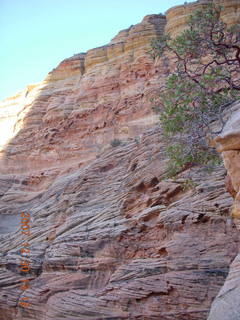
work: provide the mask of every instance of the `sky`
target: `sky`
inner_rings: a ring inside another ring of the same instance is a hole
[[[26,87],[26,85],[42,81],[50,71],[58,65],[62,60],[80,52],[85,52],[90,49],[107,44],[119,31],[128,27],[141,21],[145,15],[150,14],[165,13],[166,10],[175,5],[183,4],[185,0],[121,0],[119,1],[111,0],[0,0],[0,43],[1,47],[0,54],[0,100],[12,95]]]

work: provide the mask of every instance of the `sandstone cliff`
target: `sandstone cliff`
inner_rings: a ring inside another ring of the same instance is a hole
[[[227,179],[227,188],[234,198],[234,203],[230,214],[239,232],[240,228],[240,152],[240,104],[238,101],[228,112],[230,116],[220,136],[215,139],[217,144],[218,150],[223,154],[224,164],[227,169],[228,174]],[[209,320],[218,320],[230,319],[235,320],[239,319],[240,313],[239,295],[240,291],[240,279],[239,275],[240,269],[240,255],[238,254],[231,266],[229,274],[223,287],[220,291],[212,306],[211,311],[209,316]]]
[[[174,7],[168,10],[166,14],[168,21],[166,28],[166,32],[170,33],[173,36],[175,36],[183,31],[186,25],[186,22],[191,13],[195,10],[203,6],[207,3],[213,2],[222,6],[224,9],[221,17],[224,22],[229,26],[239,23],[240,19],[240,13],[239,0],[197,0],[199,1],[189,3],[185,2],[185,5],[179,6]]]
[[[165,28],[174,35],[184,26],[184,22],[191,9],[200,3],[170,9],[166,15],[148,15],[138,24],[120,32],[108,45],[75,55],[63,61],[41,83],[29,86],[17,95],[2,102],[0,106],[0,125],[4,133],[1,137],[0,170],[1,257],[0,300],[1,319],[36,320],[62,319],[75,320],[119,319],[206,320],[213,300],[223,285],[228,274],[230,264],[239,253],[239,232],[231,215],[232,198],[225,188],[226,170],[222,167],[215,168],[211,173],[200,167],[185,171],[175,180],[163,180],[165,170],[164,145],[157,117],[151,110],[151,97],[155,97],[171,66],[160,60],[153,62],[149,53],[151,39],[163,34]],[[22,241],[19,226],[19,214],[22,210],[30,212],[32,218],[30,242],[31,248],[31,261],[30,288],[25,292],[30,300],[30,307],[26,309],[19,306],[21,295],[20,282],[25,276],[19,273],[19,251]],[[239,13],[238,0],[227,2],[226,16],[228,21],[233,21]],[[228,148],[224,157],[235,195],[239,190],[238,181],[227,164],[227,154],[233,150]],[[219,141],[227,141],[223,135]]]

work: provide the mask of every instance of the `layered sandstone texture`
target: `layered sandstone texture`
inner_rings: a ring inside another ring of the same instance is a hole
[[[240,11],[239,0],[197,0],[199,1],[187,3],[186,1],[184,5],[174,7],[168,10],[166,14],[168,21],[166,28],[166,32],[171,34],[174,37],[181,33],[186,27],[186,23],[188,19],[194,10],[198,9],[209,3],[213,3],[221,5],[225,9],[223,9],[221,17],[224,22],[229,26],[231,26],[240,22]]]
[[[162,60],[153,61],[149,53],[151,40],[163,34],[165,26],[171,24],[171,17],[160,15],[148,15],[140,23],[120,32],[108,45],[75,55],[63,61],[41,83],[29,86],[17,95],[2,102],[0,106],[0,124],[4,134],[1,138],[0,169],[0,212],[1,216],[0,235],[1,256],[0,277],[0,312],[3,320],[101,320],[119,319],[142,320],[206,320],[213,300],[219,292],[228,274],[230,264],[237,255],[239,248],[239,232],[231,215],[232,196],[225,189],[226,170],[222,167],[188,169],[174,180],[164,178],[166,160],[164,156],[165,143],[158,122],[158,116],[151,111],[151,98],[156,96],[172,65]],[[22,210],[31,213],[31,235],[28,239],[31,250],[31,273],[26,275],[19,272],[20,259],[19,252],[23,239],[20,233],[19,214]],[[24,278],[30,278],[30,288],[24,293],[19,286]],[[30,308],[21,308],[19,302],[22,296],[29,296]]]
[[[15,96],[5,100],[0,106],[0,121],[3,132],[1,139],[0,163],[1,167],[0,176],[3,187],[1,213],[16,213],[18,209],[14,202],[25,203],[30,201],[52,184],[55,178],[59,175],[73,172],[82,166],[87,164],[108,146],[112,140],[117,139],[124,141],[140,136],[143,131],[158,121],[158,117],[152,112],[150,99],[156,92],[163,82],[164,76],[168,70],[168,66],[154,62],[149,53],[151,39],[162,34],[166,23],[166,16],[158,15],[145,16],[142,22],[119,33],[108,45],[91,50],[86,53],[78,54],[61,62],[59,66],[50,73],[43,82],[34,86],[30,86]]]
[[[66,319],[70,320],[99,319],[161,319],[165,320],[206,319],[212,302],[223,284],[230,264],[237,254],[239,242],[238,232],[228,213],[233,200],[225,190],[225,169],[219,168],[210,174],[200,167],[186,172],[175,180],[163,180],[164,164],[162,137],[160,129],[156,127],[144,132],[140,142],[134,141],[104,151],[96,160],[72,173],[57,178],[51,186],[37,197],[28,208],[32,217],[31,234],[29,241],[31,248],[31,274],[27,276],[18,272],[20,261],[18,254],[22,239],[19,231],[1,237],[2,262],[1,275],[1,313],[4,319],[28,320],[35,319]],[[20,288],[20,279],[31,278],[30,287],[24,294]],[[28,296],[31,304],[26,310],[18,305],[20,296]]]

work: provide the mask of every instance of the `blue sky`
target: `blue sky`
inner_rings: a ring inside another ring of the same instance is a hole
[[[126,28],[141,21],[146,14],[163,13],[172,6],[184,3],[184,0],[120,0],[120,1],[108,0],[0,0],[0,41],[1,45],[0,56],[0,100],[9,96],[24,88],[28,84],[41,81],[60,61],[77,53],[86,51],[92,48],[106,44],[122,29]]]

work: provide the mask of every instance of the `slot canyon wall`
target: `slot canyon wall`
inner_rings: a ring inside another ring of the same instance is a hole
[[[171,61],[153,60],[149,53],[151,40],[163,34],[165,30],[175,35],[183,29],[188,15],[207,0],[168,9],[166,15],[156,14],[146,16],[140,23],[122,31],[107,45],[78,54],[61,62],[41,83],[30,85],[24,90],[0,103],[0,125],[3,133],[0,139],[0,240],[1,252],[0,285],[0,308],[2,320],[62,320],[140,319],[145,320],[207,320],[237,320],[239,313],[239,224],[239,137],[234,120],[230,120],[222,136],[216,139],[219,151],[223,153],[225,167],[220,166],[209,172],[205,167],[197,167],[184,171],[175,179],[163,179],[166,164],[165,145],[157,115],[152,111],[151,98],[155,97],[171,69]],[[19,302],[22,296],[21,281],[26,275],[19,273],[20,258],[19,253],[23,239],[20,232],[19,212],[29,212],[31,216],[31,234],[28,240],[31,250],[30,288],[24,293],[29,297],[30,308],[21,308]],[[219,1],[224,7],[223,18],[230,25],[239,20],[240,4],[239,0]],[[224,318],[224,312],[228,312],[228,318]],[[236,114],[239,105],[234,106]],[[233,196],[235,203],[232,210]]]

